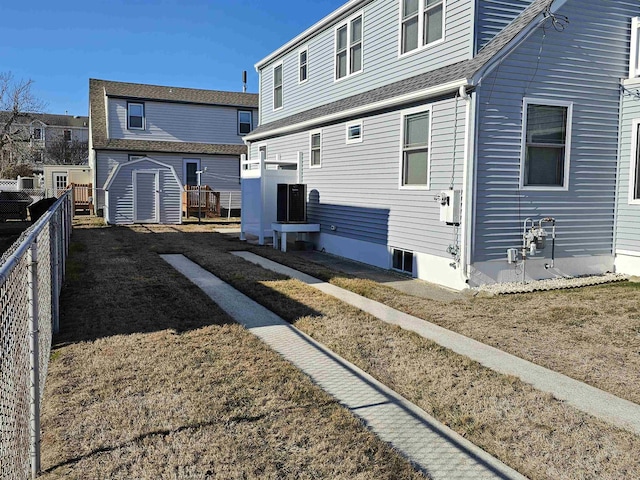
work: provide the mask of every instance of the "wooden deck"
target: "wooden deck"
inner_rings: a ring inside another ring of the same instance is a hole
[[[220,217],[220,193],[213,191],[208,185],[202,185],[199,194],[197,186],[186,186],[182,196],[182,208],[183,216],[188,217],[200,215],[207,218],[216,217]]]

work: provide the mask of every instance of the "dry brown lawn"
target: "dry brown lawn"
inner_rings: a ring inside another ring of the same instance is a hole
[[[423,478],[407,461],[368,431],[358,420],[317,387],[310,380],[225,315],[212,301],[153,252],[175,243],[192,244],[190,236],[174,233],[166,235],[140,235],[147,229],[101,228],[87,218],[74,231],[62,300],[61,333],[54,340],[43,409],[43,479],[213,479],[278,478],[321,479]],[[191,247],[210,250],[211,234],[195,234],[198,239]],[[218,249],[220,261],[230,256]]]
[[[138,288],[159,302],[153,321],[138,322],[138,306],[134,310],[105,295],[98,321],[91,319],[86,326],[92,332],[86,348],[93,348],[101,342],[116,339],[157,336],[164,342],[175,337],[185,338],[201,329],[239,328],[229,325],[218,327],[197,325],[198,310],[194,310],[196,324],[183,332],[170,325],[163,325],[165,316],[176,316],[174,305],[184,305],[183,292],[188,292],[191,310],[205,304],[208,315],[216,311],[197,291],[168,271],[147,281],[146,265],[157,265],[153,253],[182,253],[297,326],[423,408],[479,446],[532,479],[615,479],[640,478],[640,437],[610,426],[524,384],[517,379],[497,374],[465,358],[411,333],[389,325],[299,282],[262,269],[226,252],[247,249],[333,282],[412,313],[458,325],[473,325],[484,321],[487,338],[502,335],[516,347],[519,342],[535,342],[542,358],[551,338],[525,337],[506,320],[517,310],[531,313],[532,323],[547,315],[545,334],[564,329],[573,341],[556,345],[566,351],[576,348],[589,349],[588,342],[582,344],[569,335],[581,326],[564,324],[563,304],[553,298],[568,292],[476,299],[447,305],[409,297],[372,282],[352,278],[268,248],[254,247],[222,235],[209,233],[211,226],[186,225],[178,227],[145,227],[94,229],[81,232],[88,250],[96,240],[107,235],[114,244],[106,248],[105,265],[134,263],[126,269],[140,278],[137,284],[123,288],[126,301],[140,306]],[[72,434],[83,433],[84,428],[76,410],[57,429],[58,458],[69,459],[110,455],[112,446],[133,437],[128,446],[147,439],[145,429],[171,430],[171,423],[166,427],[159,426],[129,406],[145,427],[126,439],[104,441],[108,451],[101,451],[99,446],[63,450],[69,432],[63,426],[81,424]],[[638,291],[628,286],[585,288],[570,295],[592,295],[619,305],[618,298],[638,296]],[[137,375],[148,375],[147,369],[135,370],[120,368],[122,390],[136,383]],[[160,372],[166,350],[162,349],[151,363]],[[274,476],[296,478],[297,472],[279,471]],[[52,372],[67,355],[64,351],[52,363]],[[616,339],[615,345],[628,351],[630,342]],[[115,314],[120,320],[116,329],[111,328],[109,318]],[[97,367],[86,375],[90,378],[98,378],[102,369]],[[156,386],[151,376],[149,392],[167,390]],[[65,385],[70,395],[76,382],[71,378]],[[131,391],[132,396],[146,391],[146,384]],[[92,263],[90,268],[97,276],[103,267]],[[575,299],[567,305],[584,307],[585,302]],[[550,316],[553,312],[563,326],[556,326]],[[205,373],[203,388],[213,389]],[[388,473],[386,478],[403,478],[404,474]],[[126,425],[136,425],[138,420],[122,419]],[[164,443],[157,448],[159,458],[165,451]],[[319,400],[308,405],[323,405],[330,400]],[[146,326],[158,333],[140,333]],[[611,330],[607,339],[617,338],[616,330]],[[114,435],[109,428],[100,427],[99,431]],[[122,349],[127,352],[137,351],[130,345]],[[48,411],[50,420],[59,414]],[[92,437],[84,435],[82,446]],[[375,473],[370,478],[385,478]],[[67,348],[81,348],[76,343]],[[134,256],[143,256],[141,263]],[[129,329],[129,322],[138,323]]]

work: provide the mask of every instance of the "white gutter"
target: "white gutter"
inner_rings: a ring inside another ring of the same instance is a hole
[[[465,87],[469,86],[469,81],[465,77],[448,83],[442,84],[422,90],[416,91],[400,96],[350,109],[319,117],[314,118],[309,120],[255,134],[249,134],[244,136],[245,143],[267,137],[285,134],[293,131],[304,130],[319,124],[324,124],[353,116],[357,116],[369,112],[392,107],[403,104],[422,100],[433,97],[437,95],[455,92],[461,87]]]
[[[263,59],[254,65],[256,72],[265,65],[295,46],[297,44],[301,42],[307,37],[312,35],[318,32],[337,20],[348,11],[355,8],[361,4],[367,3],[373,0],[351,0],[338,9],[331,13],[315,24]]]

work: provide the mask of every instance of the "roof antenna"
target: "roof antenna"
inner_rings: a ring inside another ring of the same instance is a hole
[[[246,93],[247,89],[247,72],[245,69],[242,74],[243,89],[243,93]]]

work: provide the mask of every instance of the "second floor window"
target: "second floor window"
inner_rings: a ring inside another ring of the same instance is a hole
[[[444,4],[445,0],[401,0],[401,53],[403,54],[434,43],[443,39],[444,35]]]
[[[283,107],[283,65],[281,64],[274,67],[273,74],[274,81],[273,102],[273,106],[274,110],[278,109]]]
[[[336,80],[343,78],[355,73],[361,72],[363,68],[363,26],[362,15],[358,15],[340,26],[336,29],[335,40],[335,56]]]
[[[631,44],[630,57],[629,79],[630,78],[640,77],[640,17],[632,18]]]
[[[250,132],[252,128],[252,111],[238,111],[238,131],[239,135],[244,135]]]
[[[128,129],[133,129],[144,130],[145,126],[144,107],[144,103],[128,103],[127,107],[128,111]]]
[[[36,140],[41,140],[42,138],[42,132],[40,128],[35,128],[33,131],[33,139]]]
[[[308,49],[304,48],[306,49],[299,51],[299,83],[302,83],[306,81],[308,77]]]
[[[71,141],[71,130],[64,130],[63,133],[63,137],[65,141]]]

